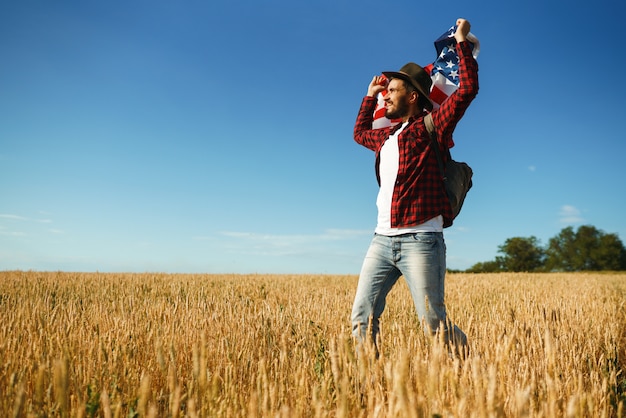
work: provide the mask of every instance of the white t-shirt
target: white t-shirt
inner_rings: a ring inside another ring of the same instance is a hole
[[[394,189],[397,177],[399,166],[399,154],[398,137],[402,130],[407,126],[408,122],[404,122],[401,127],[388,138],[381,149],[379,163],[380,187],[377,199],[378,214],[377,225],[375,232],[380,235],[393,236],[409,233],[422,232],[443,232],[443,217],[440,215],[414,227],[406,228],[391,228],[391,207]]]

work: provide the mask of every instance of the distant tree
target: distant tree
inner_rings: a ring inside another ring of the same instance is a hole
[[[539,271],[544,267],[545,253],[536,237],[532,236],[528,238],[516,237],[507,239],[503,245],[499,246],[499,251],[503,256],[496,257],[496,261],[505,271],[522,272]]]
[[[600,246],[595,255],[598,264],[602,270],[608,270],[621,271],[626,270],[626,249],[624,245],[617,235],[610,233],[611,234],[606,234],[600,237]]]
[[[571,226],[563,229],[561,231],[558,235],[550,239],[546,251],[546,269],[550,271],[554,270],[571,271],[575,270],[574,266],[576,257],[575,244],[575,234]]]
[[[575,233],[571,226],[563,229],[556,237],[550,239],[546,252],[546,266],[547,270],[576,271],[626,270],[626,249],[616,234],[607,234],[589,225],[582,225]]]
[[[498,272],[502,271],[502,267],[498,261],[489,261],[485,262],[479,262],[475,264],[470,268],[466,270],[466,272],[475,273],[489,273]]]

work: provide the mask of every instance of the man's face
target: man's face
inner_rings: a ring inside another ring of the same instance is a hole
[[[403,118],[408,115],[409,107],[409,94],[406,89],[404,83],[401,79],[391,79],[387,88],[387,93],[384,98],[386,111],[385,116],[390,119],[394,119]]]

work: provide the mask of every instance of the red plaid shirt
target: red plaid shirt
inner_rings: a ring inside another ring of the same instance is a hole
[[[424,113],[410,118],[409,123],[400,134],[398,138],[399,156],[399,165],[396,182],[393,193],[391,209],[391,228],[404,228],[418,225],[439,215],[443,215],[444,227],[452,225],[451,208],[444,189],[435,153],[430,145],[431,141],[423,121]],[[478,92],[478,65],[472,55],[470,45],[466,42],[462,42],[456,47],[459,58],[459,87],[432,115],[437,132],[441,154],[445,162],[447,158],[447,148],[453,145],[452,134],[457,124]],[[372,129],[373,115],[377,101],[376,97],[364,97],[354,128],[354,141],[377,153],[375,165],[377,179],[380,186],[379,164],[381,148],[388,138],[401,124],[390,128]]]

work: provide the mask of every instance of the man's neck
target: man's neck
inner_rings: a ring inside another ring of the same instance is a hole
[[[403,123],[408,121],[410,119],[415,116],[418,116],[421,112],[422,111],[415,106],[411,106],[408,111],[406,115],[403,118],[402,116],[402,121]]]

